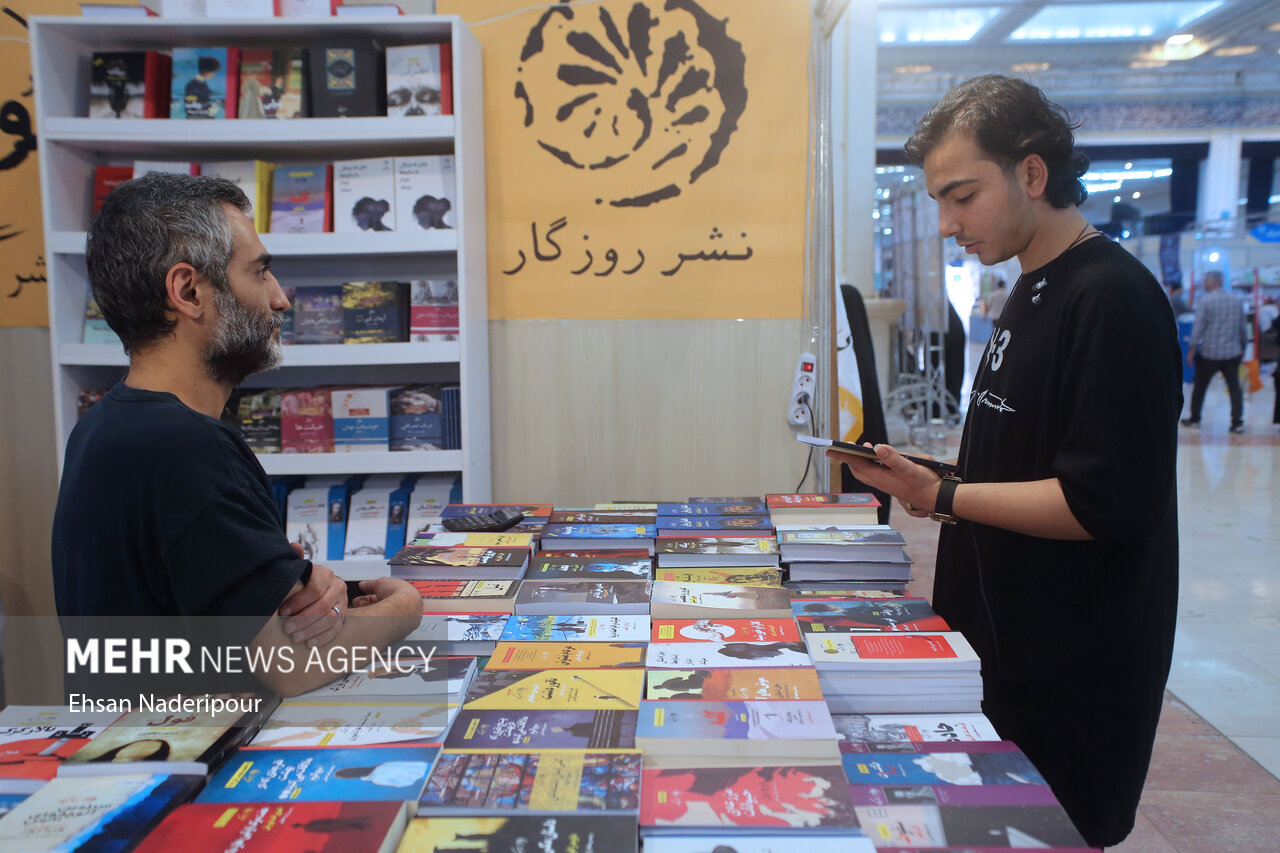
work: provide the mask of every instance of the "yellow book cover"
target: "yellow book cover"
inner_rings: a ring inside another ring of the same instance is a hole
[[[606,643],[594,642],[572,643],[536,642],[499,642],[485,669],[504,670],[595,669],[644,666],[646,643]]]
[[[541,710],[597,710],[638,708],[644,686],[645,672],[640,669],[613,669],[570,671],[544,671],[529,673],[517,670],[487,670],[477,673],[464,701],[464,707],[470,710]]]
[[[444,547],[533,547],[533,533],[466,533],[444,532],[427,534],[418,537],[412,544],[421,546]]]
[[[653,580],[680,583],[725,584],[744,586],[782,588],[780,572],[775,568],[769,567],[721,567],[717,568],[656,568]]]

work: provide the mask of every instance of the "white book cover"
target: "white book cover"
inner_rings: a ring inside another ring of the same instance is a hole
[[[424,475],[417,482],[411,495],[406,530],[406,542],[412,542],[418,535],[440,521],[442,511],[453,499],[455,492],[460,496],[461,492],[458,475]]]
[[[205,0],[154,0],[156,10],[160,16],[172,18],[201,18],[206,17],[206,7]]]
[[[134,165],[133,177],[137,178],[152,172],[174,173],[188,175],[199,175],[199,168],[195,163],[180,161],[141,160],[135,160]]]
[[[275,5],[274,0],[204,0],[207,18],[275,18]]]
[[[368,452],[390,452],[389,398],[391,387],[362,387],[333,390],[332,395],[332,413],[334,421],[335,453]]]
[[[279,0],[279,17],[330,17],[332,10],[331,0]]]
[[[856,744],[904,742],[966,742],[997,741],[1001,738],[984,714],[885,714],[881,715],[853,714],[834,715],[833,721],[841,740],[849,743],[841,751],[865,751],[865,747],[851,750],[848,745]]]
[[[385,556],[391,488],[362,488],[351,497],[343,559],[366,559]]]
[[[980,665],[980,658],[960,632],[923,633],[809,634],[804,637],[814,664],[820,670],[825,668],[861,671],[948,671],[977,672]]]
[[[353,702],[282,703],[252,741],[252,746],[260,748],[295,747],[345,747],[423,741],[435,741],[441,738],[458,709],[458,703],[434,702],[396,704]]]
[[[811,667],[813,663],[803,643],[787,642],[704,642],[700,643],[652,643],[648,646],[645,665],[650,669],[697,669]]]
[[[162,775],[120,774],[76,778],[55,778],[30,797],[13,807],[0,822],[0,850],[17,852],[72,850],[81,848],[76,841],[112,819],[115,812],[135,800],[140,800],[168,777]]]
[[[45,728],[72,728],[82,725],[98,728],[104,727],[115,721],[121,714],[112,712],[72,711],[65,705],[11,705],[0,710],[0,727],[12,734],[12,730],[24,727]]]
[[[441,94],[442,78],[441,45],[437,44],[390,46],[386,48],[387,116],[429,116],[442,114]]]
[[[499,640],[510,617],[507,613],[461,613],[457,614],[427,613],[422,616],[420,626],[403,639],[402,643],[446,642],[451,643],[478,642],[495,642]]]
[[[402,657],[365,671],[350,673],[326,685],[290,698],[291,703],[356,700],[367,697],[402,697],[408,699],[431,697],[441,700],[448,695],[460,697],[472,675],[448,678],[448,665],[443,662]]]
[[[286,535],[289,541],[302,544],[304,558],[312,560],[326,560],[328,553],[328,499],[329,489],[325,487],[295,489],[289,493],[287,500],[286,519]]]
[[[448,229],[456,228],[456,194],[454,157],[447,155],[425,155],[395,158],[396,180],[395,215],[401,231]]]
[[[351,234],[372,231],[396,231],[396,214],[393,206],[395,195],[394,159],[389,156],[362,159],[334,161],[334,232]]]
[[[256,160],[244,160],[242,161],[227,161],[200,163],[199,167],[200,174],[204,176],[223,178],[236,184],[246,195],[252,208],[256,210],[260,202],[257,196],[257,185]]]

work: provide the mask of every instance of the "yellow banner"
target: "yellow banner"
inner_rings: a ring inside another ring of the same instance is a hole
[[[36,151],[35,111],[26,20],[29,15],[79,14],[78,0],[10,0],[0,7],[0,327],[48,326],[46,272]]]
[[[470,23],[484,53],[486,187],[489,306],[491,318],[792,318],[802,316],[808,116],[809,6],[807,0],[626,0],[530,5],[529,0],[439,0],[438,11],[457,14]]]

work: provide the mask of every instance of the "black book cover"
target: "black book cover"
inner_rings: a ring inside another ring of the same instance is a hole
[[[385,114],[385,93],[384,70],[379,45],[371,41],[322,42],[307,47],[307,64],[310,116],[315,117],[348,117],[381,116]]]

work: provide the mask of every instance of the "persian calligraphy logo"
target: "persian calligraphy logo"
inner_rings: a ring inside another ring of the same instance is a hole
[[[514,95],[537,145],[562,165],[580,170],[598,170],[609,175],[608,186],[621,189],[595,201],[618,207],[642,207],[676,197],[720,162],[747,104],[743,46],[728,35],[728,20],[716,19],[692,0],[667,0],[659,11],[657,3],[603,4],[592,13],[577,14],[568,4],[549,7],[528,33],[522,48]]]

